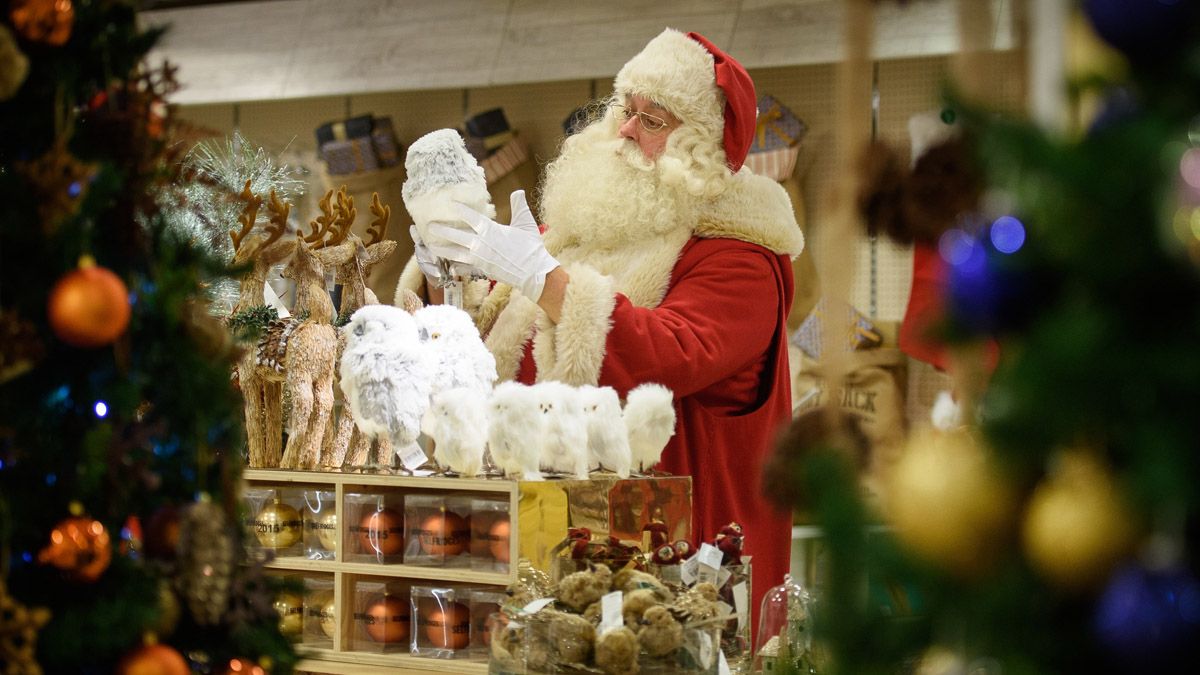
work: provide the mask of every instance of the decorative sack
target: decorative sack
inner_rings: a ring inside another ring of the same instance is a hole
[[[758,114],[754,139],[749,152],[751,156],[756,153],[790,147],[798,145],[806,131],[806,125],[789,109],[769,94],[764,94],[757,102]]]
[[[823,347],[823,315],[835,301],[822,297],[792,336],[792,343],[811,359],[821,359]],[[845,316],[848,327],[842,345],[843,349],[850,351],[876,348],[882,344],[882,336],[870,320],[848,304],[837,302]]]

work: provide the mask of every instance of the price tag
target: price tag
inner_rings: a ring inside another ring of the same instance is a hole
[[[749,602],[748,595],[748,591],[746,582],[740,582],[733,587],[733,593],[735,605],[735,610],[737,614],[738,628],[741,629],[745,626],[748,615],[748,606]]]
[[[548,597],[546,598],[541,598],[533,601],[524,606],[521,610],[521,614],[532,614],[536,613],[547,606],[554,601],[554,597]]]
[[[698,556],[695,555],[690,558],[680,565],[680,576],[681,580],[685,585],[690,586],[696,581],[699,564]]]
[[[732,572],[727,569],[729,568],[720,568],[717,578],[716,585],[719,588],[723,588],[728,580],[732,576]]]
[[[706,565],[715,570],[720,569],[723,556],[722,552],[714,546],[704,542],[696,556],[700,559],[701,564]]]
[[[424,464],[427,460],[425,453],[417,443],[411,443],[404,447],[395,449],[403,466],[410,471],[413,471]]]
[[[718,651],[719,656],[718,669],[719,675],[731,675],[731,670],[723,651]]]
[[[702,668],[707,669],[711,666],[713,659],[713,642],[711,636],[706,632],[699,632],[698,658],[698,662]]]
[[[610,629],[617,628],[623,626],[623,595],[622,591],[615,591],[605,595],[601,598],[602,608],[602,618],[597,630],[597,634],[602,634]]]
[[[264,304],[275,308],[280,319],[291,317],[290,313],[284,304],[269,283],[264,282]]]

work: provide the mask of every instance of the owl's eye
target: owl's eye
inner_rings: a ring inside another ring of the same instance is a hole
[[[436,340],[440,338],[440,333],[436,332],[430,335],[430,339]]]
[[[360,323],[355,326],[353,332],[355,336],[362,336],[364,333],[364,325]]]

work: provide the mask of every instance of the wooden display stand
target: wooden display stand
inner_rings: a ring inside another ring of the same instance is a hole
[[[266,565],[268,569],[281,572],[297,572],[331,577],[333,581],[335,611],[339,626],[330,649],[295,645],[303,658],[296,670],[321,673],[394,673],[398,667],[408,672],[487,673],[487,662],[416,657],[408,654],[389,654],[354,651],[348,649],[353,620],[349,608],[355,581],[365,577],[493,585],[501,589],[516,579],[516,565],[511,565],[508,573],[397,564],[376,564],[345,561],[346,526],[339,526],[335,560],[311,560],[303,556],[278,557]],[[407,494],[474,493],[509,499],[510,514],[518,513],[518,482],[509,480],[461,479],[325,472],[310,472],[267,469],[246,469],[242,476],[249,486],[277,486],[334,491],[340,513],[345,494],[382,487]],[[510,538],[510,560],[517,561],[518,539],[515,531]]]

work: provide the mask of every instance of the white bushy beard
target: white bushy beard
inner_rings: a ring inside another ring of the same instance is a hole
[[[640,242],[659,238],[665,233],[695,226],[696,198],[688,193],[682,180],[674,180],[663,174],[662,161],[646,160],[635,141],[620,137],[614,120],[605,117],[565,141],[561,153],[547,168],[541,192],[541,219],[547,226],[545,239],[548,250],[556,255],[566,249],[578,247],[591,251],[616,250]],[[668,156],[673,151],[669,142],[663,154]]]

